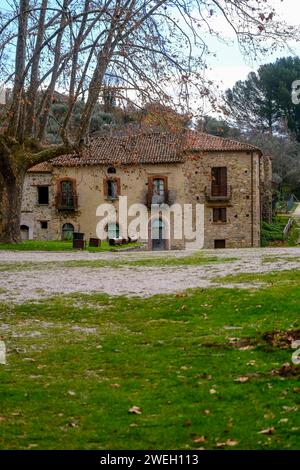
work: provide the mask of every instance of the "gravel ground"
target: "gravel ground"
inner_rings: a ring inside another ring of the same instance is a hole
[[[180,292],[188,288],[206,288],[214,286],[213,278],[243,273],[262,273],[279,270],[287,270],[300,269],[300,248],[266,248],[268,249],[224,250],[213,251],[209,250],[202,251],[204,255],[214,255],[223,258],[238,258],[234,261],[205,265],[153,267],[122,267],[116,268],[110,267],[100,268],[78,267],[74,268],[64,267],[55,268],[55,262],[59,262],[75,260],[120,260],[125,262],[144,258],[167,257],[173,257],[180,258],[191,254],[191,252],[119,253],[55,252],[22,252],[0,251],[0,264],[29,263],[39,263],[44,262],[53,263],[52,267],[47,266],[45,270],[30,268],[23,270],[6,270],[0,272],[0,301],[9,301],[19,303],[24,301],[44,298],[56,294],[104,292],[111,295],[148,296]],[[234,286],[225,282],[217,285],[230,288]],[[241,284],[243,288],[256,287],[255,284]],[[265,263],[266,257],[270,257],[269,262]]]

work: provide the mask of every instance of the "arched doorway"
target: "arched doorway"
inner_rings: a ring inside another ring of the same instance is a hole
[[[151,247],[152,251],[160,251],[167,250],[168,248],[167,230],[166,223],[161,218],[159,219],[153,219],[150,223],[150,237]]]
[[[65,241],[69,241],[73,239],[74,227],[72,224],[68,223],[67,223],[62,226],[62,240]]]
[[[24,241],[29,240],[29,227],[26,225],[21,225],[20,227],[21,235],[21,239]]]

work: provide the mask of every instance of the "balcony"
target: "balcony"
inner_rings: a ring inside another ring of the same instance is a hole
[[[167,204],[169,203],[169,193],[170,192],[166,191],[161,195],[153,194],[152,190],[147,193],[147,206],[150,210],[152,205],[156,205]]]
[[[57,195],[56,202],[56,206],[58,211],[74,212],[77,211],[78,207],[78,196],[75,194],[70,195],[66,195],[62,193],[58,193]]]
[[[228,185],[211,185],[211,187],[206,187],[205,190],[205,194],[206,200],[211,202],[218,201],[224,201],[222,202],[230,201],[232,197],[232,187]]]

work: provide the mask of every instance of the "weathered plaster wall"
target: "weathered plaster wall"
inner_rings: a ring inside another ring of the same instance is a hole
[[[112,201],[108,200],[105,196],[104,185],[104,180],[109,176],[120,178],[121,187],[120,196],[128,196],[128,206],[138,203],[142,204],[146,204],[147,200],[148,186],[148,177],[155,176],[164,176],[168,178],[169,199],[171,204],[184,200],[184,184],[183,169],[181,164],[163,165],[148,164],[144,165],[116,167],[116,175],[107,175],[107,167],[95,166],[71,168],[62,168],[58,167],[54,168],[53,179],[53,184],[56,185],[57,180],[62,179],[67,176],[76,179],[78,198],[78,211],[73,214],[56,213],[54,216],[54,224],[56,228],[56,237],[59,238],[62,224],[67,222],[73,224],[76,230],[85,232],[86,239],[96,236],[96,227],[99,220],[96,216],[97,207],[101,204],[109,203],[113,205],[118,213],[118,200]],[[183,241],[171,239],[170,248],[183,248]],[[172,226],[171,227],[171,233],[173,233]]]

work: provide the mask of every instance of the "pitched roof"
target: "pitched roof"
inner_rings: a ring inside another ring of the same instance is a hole
[[[234,140],[211,135],[206,133],[188,130],[185,134],[186,138],[185,151],[212,152],[248,152],[255,151],[261,152],[260,149],[248,143],[241,142]]]
[[[52,164],[49,162],[42,162],[32,167],[28,170],[29,172],[42,173],[51,173],[52,171]]]
[[[190,130],[182,134],[160,133],[156,132],[118,137],[113,137],[107,136],[93,139],[89,147],[80,155],[65,155],[52,159],[50,163],[44,163],[36,165],[29,170],[32,172],[42,172],[51,171],[51,165],[56,166],[65,166],[70,167],[100,165],[139,164],[179,163],[185,161],[187,152],[197,152],[201,153],[212,152],[240,152],[259,151],[259,149],[249,144],[214,136]]]

